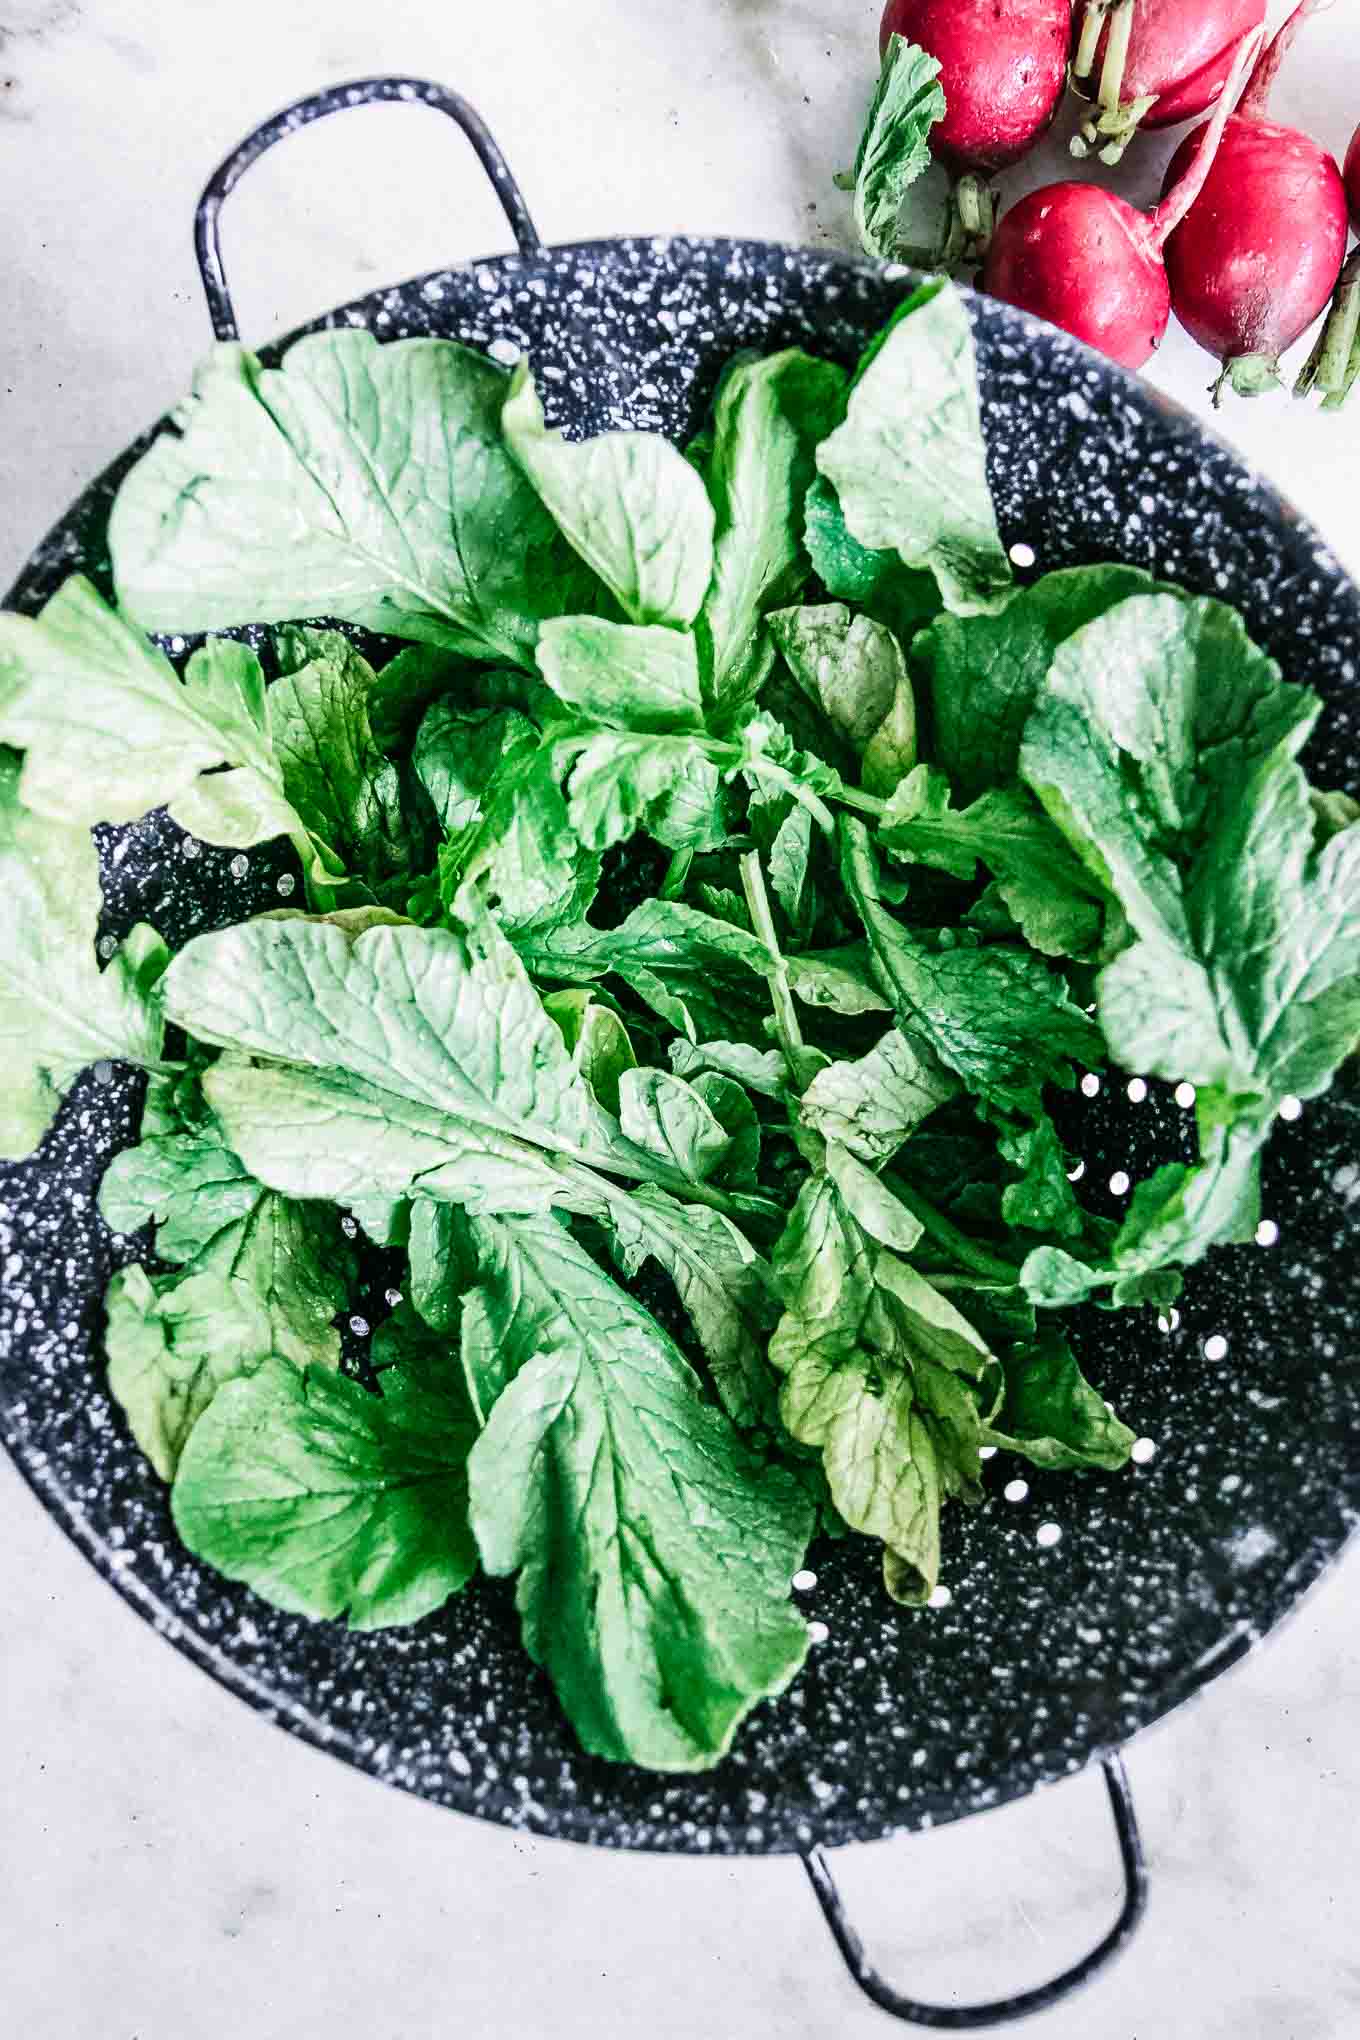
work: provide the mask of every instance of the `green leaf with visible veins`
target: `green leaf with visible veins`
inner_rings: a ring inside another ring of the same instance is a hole
[[[579,1163],[686,1191],[689,1178],[628,1138],[595,1098],[510,946],[491,918],[470,903],[457,929],[376,926],[353,938],[331,920],[261,919],[190,942],[167,973],[167,1011],[198,1039],[234,1050],[208,1071],[203,1088],[233,1150],[260,1180],[290,1196],[342,1201],[427,1195],[487,1211],[534,1211],[556,1204],[594,1212],[605,1190]],[[727,1194],[696,1189],[697,1201],[722,1202]]]
[[[473,1575],[477,1557],[467,1518],[467,1464],[476,1429],[452,1352],[446,1374],[438,1379],[397,1366],[385,1369],[381,1396],[340,1375],[271,1357],[249,1376],[226,1383],[196,1423],[182,1454],[171,1497],[175,1525],[188,1548],[230,1579],[239,1580],[285,1611],[324,1620],[347,1615],[350,1630],[367,1631],[415,1622],[437,1609]]]
[[[507,934],[538,938],[561,926],[572,926],[583,918],[595,899],[601,869],[599,856],[581,842],[570,822],[551,753],[546,747],[513,740],[483,789],[479,810],[438,852],[439,894],[445,908],[458,918],[460,896],[467,890],[492,910]]]
[[[979,861],[998,876],[998,892],[1026,939],[1044,955],[1089,955],[1099,943],[1106,895],[1100,884],[1075,855],[1054,823],[1021,787],[988,791],[961,812],[952,808],[947,778],[933,767],[918,764],[897,787],[880,822],[880,839],[898,858],[944,870],[961,879],[974,880]]]
[[[264,1188],[225,1144],[220,1127],[213,1121],[199,1131],[173,1132],[150,1138],[116,1156],[105,1173],[99,1196],[100,1213],[112,1230],[129,1234],[154,1221],[157,1258],[185,1269],[192,1276],[214,1276],[242,1292],[262,1309],[269,1329],[265,1347],[299,1363],[340,1364],[340,1339],[333,1322],[347,1302],[355,1273],[354,1255],[341,1232],[335,1210],[322,1204],[295,1202]]]
[[[754,934],[678,901],[645,900],[616,928],[604,933],[587,928],[573,944],[562,942],[562,976],[584,963],[590,968],[615,972],[673,1028],[696,1041],[738,1030],[747,1041],[764,1046],[764,1022],[771,1011],[766,979],[771,966],[767,950]]]
[[[482,1136],[521,1136],[545,1149],[608,1160],[617,1143],[609,1122],[571,1067],[565,1045],[493,922],[477,914],[460,931],[378,926],[353,939],[328,920],[259,920],[193,939],[175,960],[166,977],[167,1011],[201,1041],[268,1058],[275,1068],[235,1067],[227,1084],[222,1063],[209,1072],[204,1087],[219,1113],[226,1097],[243,1124],[253,1078],[258,1096],[295,1075],[321,1110],[339,1115],[326,1145],[338,1154],[344,1146],[347,1091],[356,1120],[411,1127],[437,1151],[442,1144],[476,1150]],[[292,1179],[305,1174],[311,1156],[299,1146],[292,1166],[275,1165]],[[255,1138],[269,1146],[261,1113],[251,1112]],[[363,1182],[363,1164],[355,1154],[354,1183]]]
[[[560,537],[500,435],[500,413],[509,378],[496,364],[450,340],[417,338],[381,345],[368,332],[337,328],[298,340],[273,370],[237,344],[219,345],[199,370],[175,431],[161,432],[118,489],[108,536],[120,600],[148,631],[193,631],[325,615],[477,657],[530,666],[540,618],[593,606],[592,584]]]
[[[611,1250],[626,1275],[632,1276],[651,1258],[670,1276],[708,1362],[723,1407],[736,1425],[776,1427],[775,1380],[767,1359],[768,1335],[779,1313],[768,1267],[726,1217],[716,1211],[681,1204],[665,1193],[644,1184],[611,1210]]]
[[[136,927],[102,972],[96,958],[95,940],[101,906],[97,856],[88,829],[34,814],[20,802],[20,763],[11,752],[0,751],[0,1045],[5,1052],[6,1074],[0,1105],[0,1156],[18,1160],[37,1148],[80,1070],[103,1059],[155,1065],[161,1057],[163,1026],[155,982],[167,952],[150,928]]]
[[[751,1706],[788,1685],[807,1651],[807,1631],[787,1595],[812,1527],[812,1503],[793,1475],[754,1461],[723,1414],[705,1402],[694,1373],[662,1329],[605,1275],[562,1227],[551,1221],[477,1220],[471,1225],[480,1247],[480,1278],[464,1309],[463,1356],[474,1399],[486,1423],[469,1460],[470,1510],[483,1563],[493,1575],[519,1573],[517,1596],[527,1650],[546,1668],[582,1743],[594,1754],[670,1772],[705,1769],[723,1755]]]
[[[544,623],[536,657],[544,680],[571,716],[612,729],[660,734],[702,729],[703,713],[696,642],[691,634],[658,626],[638,627],[586,616],[557,618]]]
[[[669,848],[701,851],[717,847],[726,837],[719,772],[703,739],[691,733],[641,733],[562,724],[550,731],[558,775],[567,779],[567,803],[571,824],[589,850],[605,850],[643,828]]]
[[[773,838],[767,858],[770,885],[794,934],[810,929],[816,914],[816,895],[811,876],[813,818],[806,807],[794,801],[790,806]]]
[[[527,364],[515,370],[501,417],[507,444],[570,544],[605,583],[633,624],[690,624],[698,612],[713,571],[714,514],[700,479],[681,453],[657,432],[611,431],[575,443],[548,429]]]
[[[88,580],[73,575],[51,597],[38,618],[0,614],[0,739],[27,750],[20,792],[28,808],[73,825],[128,821],[192,794],[208,799],[215,781],[200,787],[198,775],[226,762],[240,770],[229,775],[250,823],[244,840],[259,841],[297,826],[289,812],[268,740],[264,690],[258,662],[246,646],[206,645],[189,662],[183,682],[161,652],[104,603]]]
[[[1157,585],[1143,572],[1116,564],[1059,570],[1016,592],[997,614],[968,617],[941,615],[911,645],[913,671],[924,677],[928,687],[935,760],[964,801],[1013,781],[1018,771],[1020,744],[1025,724],[1041,692],[1059,644],[1129,596],[1151,590]]]
[[[910,644],[917,631],[938,615],[941,600],[935,576],[927,570],[908,568],[894,549],[866,549],[850,534],[837,493],[824,475],[819,474],[809,487],[805,501],[804,541],[817,579],[832,599],[857,605],[891,629],[902,645]]]
[[[420,1318],[434,1333],[457,1336],[461,1315],[461,1296],[475,1274],[475,1256],[470,1243],[466,1223],[459,1208],[420,1196],[411,1205],[408,1246],[410,1303]]]
[[[801,1123],[827,1140],[843,1144],[862,1160],[876,1166],[889,1159],[925,1117],[958,1093],[958,1083],[924,1044],[912,1042],[897,1029],[890,1029],[868,1054],[854,1061],[834,1061],[817,1074],[804,1092],[799,1105]]]
[[[1061,1146],[1049,1115],[1039,1112],[1029,1125],[1009,1129],[1003,1126],[998,1135],[999,1152],[1019,1173],[1019,1180],[1004,1186],[1000,1212],[1008,1225],[1051,1233],[1077,1240],[1088,1227],[1088,1217],[1077,1200],[1068,1173],[1072,1159]]]
[[[435,702],[456,696],[463,704],[480,698],[479,690],[486,676],[455,654],[437,646],[411,644],[384,662],[375,672],[369,695],[369,717],[375,741],[385,754],[409,748],[424,715]],[[498,673],[499,680],[523,680],[523,674]]]
[[[227,639],[210,639],[188,659],[181,691],[221,730],[226,755],[236,761],[231,770],[200,774],[169,802],[170,817],[186,832],[223,847],[246,848],[282,835],[291,836],[305,860],[309,882],[324,883],[344,874],[333,848],[319,835],[308,842],[308,829],[289,796],[273,736],[274,695],[266,689],[263,670],[252,648]],[[134,781],[142,760],[128,761]]]
[[[963,615],[994,610],[1006,601],[1012,578],[987,483],[972,333],[963,297],[945,281],[924,284],[901,308],[865,355],[848,399],[846,419],[818,448],[818,465],[836,489],[850,534],[867,550],[894,549],[909,568],[931,568],[947,607]]]
[[[1019,1453],[1041,1467],[1063,1469],[1088,1468],[1118,1469],[1127,1464],[1135,1436],[1084,1378],[1067,1342],[1055,1334],[1047,1334],[1041,1340],[1016,1346],[1003,1361],[1006,1386],[1004,1404],[987,1431],[990,1443]]]
[[[378,896],[402,898],[419,862],[422,845],[405,809],[399,769],[379,750],[370,725],[368,705],[374,677],[372,668],[343,635],[330,631],[290,629],[275,634],[281,676],[268,693],[270,732],[287,798],[309,831],[335,853],[344,869],[367,884]]]
[[[421,718],[412,753],[412,764],[446,836],[455,837],[478,820],[484,801],[500,770],[539,748],[539,730],[529,718],[514,708],[471,709],[444,698],[433,703]]]
[[[947,108],[937,59],[896,33],[889,37],[879,81],[866,121],[852,173],[856,230],[865,252],[876,259],[891,260],[899,253],[898,218],[907,191],[930,165],[929,133],[934,124],[943,118]]]
[[[1296,757],[1320,710],[1315,696],[1282,681],[1275,663],[1253,645],[1236,613],[1213,601],[1147,595],[1128,599],[1060,646],[1022,748],[1022,771],[1078,853],[1119,898],[1134,939],[1096,980],[1100,1019],[1113,1056],[1126,1067],[1197,1085],[1202,1159],[1199,1182],[1164,1172],[1131,1212],[1114,1250],[1114,1266],[1143,1272],[1167,1259],[1196,1260],[1216,1237],[1242,1238],[1255,1212],[1254,1157],[1286,1095],[1307,1098],[1327,1089],[1334,1069],[1360,1041],[1360,823],[1316,845],[1308,784]]]
[[[727,1131],[700,1091],[673,1073],[649,1068],[624,1070],[619,1081],[620,1121],[624,1134],[639,1147],[652,1154],[692,1182],[703,1182],[718,1172],[732,1145]]]
[[[881,904],[873,850],[863,824],[842,817],[842,871],[848,891],[865,926],[875,970],[891,998],[899,1027],[911,1040],[924,1042],[973,1094],[1000,1111],[1031,1117],[1042,1110],[1042,1086],[1047,1082],[1071,1085],[1073,1061],[1090,1065],[1104,1060],[1101,1032],[1071,1001],[1064,983],[1037,958],[1011,947],[955,945],[933,948],[914,938]]]
[[[114,1274],[105,1297],[109,1389],[128,1419],[134,1437],[162,1480],[171,1481],[190,1431],[223,1383],[256,1368],[271,1351],[269,1320],[250,1287],[207,1272],[178,1280],[152,1279],[134,1263]]]
[[[620,1089],[624,1074],[637,1068],[637,1059],[624,1022],[611,1006],[599,1002],[590,988],[573,988],[544,996],[543,1007],[562,1032],[575,1069],[583,1075],[594,1094],[609,1112],[619,1113]]]
[[[850,1017],[890,1011],[891,1001],[874,975],[868,950],[861,944],[848,944],[834,950],[814,951],[786,958],[790,987],[803,1003]]]
[[[854,616],[844,604],[834,603],[775,611],[768,620],[771,634],[803,692],[824,712],[833,727],[859,758],[891,710],[900,684],[909,685],[902,651],[891,631],[868,616]]]
[[[669,1051],[672,1066],[677,1074],[692,1080],[707,1070],[730,1076],[748,1089],[781,1101],[787,1094],[788,1070],[780,1050],[775,1049],[763,1051],[740,1042],[714,1040],[695,1045],[683,1037],[672,1042]]]
[[[713,576],[695,627],[704,663],[706,710],[714,727],[732,726],[755,699],[768,672],[771,653],[761,626],[765,613],[795,598],[808,570],[801,529],[804,497],[815,473],[815,447],[839,419],[847,376],[840,368],[791,348],[762,360],[739,360],[725,374],[715,401],[712,431],[701,467],[716,511]]]
[[[786,1376],[779,1403],[785,1423],[796,1439],[820,1449],[833,1499],[850,1526],[885,1542],[885,1579],[896,1598],[918,1603],[929,1598],[939,1574],[941,1501],[951,1495],[980,1501],[983,1424],[1000,1394],[1000,1370],[978,1336],[952,1306],[898,1255],[878,1245],[852,1213],[840,1188],[826,1175],[806,1182],[776,1252],[775,1271],[787,1306],[770,1346],[771,1361]]]

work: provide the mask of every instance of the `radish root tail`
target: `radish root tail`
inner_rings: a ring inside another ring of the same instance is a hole
[[[1231,72],[1219,96],[1212,119],[1205,130],[1192,162],[1160,204],[1149,215],[1154,246],[1160,249],[1197,199],[1211,170],[1228,120],[1231,116],[1245,77],[1260,51],[1264,40],[1264,29],[1256,29],[1240,45]]]

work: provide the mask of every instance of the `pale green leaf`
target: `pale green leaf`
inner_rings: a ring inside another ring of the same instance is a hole
[[[195,1427],[183,1452],[171,1499],[176,1527],[188,1548],[229,1578],[241,1581],[287,1612],[326,1620],[346,1615],[350,1629],[363,1631],[413,1623],[440,1607],[475,1571],[476,1555],[467,1520],[467,1460],[476,1431],[452,1356],[444,1380],[412,1379],[401,1366],[385,1370],[381,1396],[338,1374],[269,1359],[249,1376],[223,1386]]]
[[[859,757],[892,710],[899,685],[908,685],[903,652],[891,632],[868,616],[855,616],[841,603],[776,611],[769,619],[769,628],[796,681]]]
[[[947,283],[931,282],[910,297],[866,355],[848,401],[846,420],[818,449],[818,465],[836,489],[851,535],[867,550],[895,549],[907,567],[933,569],[946,605],[962,615],[995,609],[1006,600],[1011,578],[987,483],[974,352],[968,313],[961,295]]]
[[[252,769],[264,778],[253,797],[264,805],[280,795],[260,714],[257,660],[244,646],[207,646],[193,657],[183,683],[165,657],[103,602],[88,580],[72,575],[49,600],[38,618],[0,614],[0,673],[3,677],[0,739],[28,751],[21,783],[25,805],[56,820],[82,824],[130,821],[191,791],[201,772],[225,762]]]
[[[303,338],[270,370],[237,344],[217,346],[197,374],[175,431],[162,432],[120,485],[108,536],[121,602],[150,631],[193,631],[325,615],[470,655],[529,665],[541,616],[591,607],[590,587],[501,438],[500,413],[508,378],[493,362],[450,340],[417,338],[381,345],[366,331],[336,328]]]
[[[929,136],[931,127],[946,114],[945,94],[939,83],[940,65],[936,58],[897,34],[889,36],[879,82],[866,120],[853,171],[855,225],[863,249],[872,257],[888,261],[899,255],[898,218],[907,191],[930,164]]]
[[[768,1267],[725,1215],[703,1207],[681,1204],[653,1186],[643,1185],[612,1210],[611,1249],[626,1274],[634,1275],[650,1258],[667,1272],[690,1319],[725,1411],[741,1428],[773,1424],[776,1381],[765,1356],[769,1333],[779,1313]]]
[[[213,1273],[194,1274],[183,1280],[153,1282],[138,1264],[117,1271],[105,1296],[109,1390],[123,1410],[136,1441],[162,1479],[172,1481],[189,1433],[222,1384],[258,1367],[271,1351],[269,1319],[250,1287]]]
[[[502,414],[506,442],[569,542],[612,592],[633,624],[689,624],[699,610],[713,570],[713,511],[697,473],[674,447],[658,433],[612,431],[575,443],[546,428],[541,404],[526,364],[516,370]]]
[[[12,753],[0,751],[0,1043],[7,1071],[0,1106],[0,1155],[17,1160],[37,1148],[76,1077],[87,1065],[104,1060],[154,1065],[161,1057],[163,1025],[154,983],[165,951],[151,930],[136,931],[101,971],[96,957],[95,940],[101,904],[96,852],[87,828],[32,813],[19,801],[20,767]]]
[[[760,624],[766,612],[794,599],[808,570],[801,529],[804,497],[814,475],[814,447],[837,423],[846,379],[843,370],[792,348],[762,360],[739,360],[725,374],[715,402],[711,437],[704,449],[703,472],[717,513],[713,578],[695,629],[706,659],[706,701],[714,726],[731,725],[759,693],[771,656]]]
[[[333,1322],[346,1305],[355,1272],[353,1255],[341,1232],[336,1211],[324,1205],[292,1201],[264,1188],[225,1144],[220,1127],[211,1121],[199,1131],[173,1131],[147,1139],[113,1158],[100,1189],[100,1211],[107,1225],[128,1234],[154,1222],[156,1256],[195,1275],[212,1275],[248,1292],[264,1312],[269,1327],[266,1348],[298,1362],[339,1365],[341,1340]]]
[[[920,1042],[913,1043],[896,1028],[887,1031],[872,1051],[855,1061],[834,1061],[816,1075],[803,1094],[798,1110],[802,1123],[823,1138],[843,1145],[875,1167],[890,1159],[915,1128],[939,1106],[957,1093],[958,1082]]]
[[[563,617],[546,622],[539,637],[538,664],[545,681],[570,714],[612,729],[661,733],[702,729],[703,715],[696,643],[691,634],[658,626],[637,627],[590,617]]]
[[[698,1090],[679,1077],[657,1069],[624,1069],[619,1080],[620,1122],[625,1136],[690,1181],[703,1182],[718,1171],[731,1145],[725,1128]]]
[[[485,1567],[494,1574],[519,1573],[517,1596],[527,1649],[544,1665],[583,1744],[595,1754],[674,1772],[707,1768],[723,1754],[753,1703],[786,1687],[805,1655],[806,1631],[787,1594],[811,1529],[812,1504],[791,1474],[753,1462],[726,1418],[704,1400],[691,1368],[657,1325],[553,1222],[477,1221],[482,1275],[464,1313],[464,1364],[486,1424],[469,1460],[471,1515]]]

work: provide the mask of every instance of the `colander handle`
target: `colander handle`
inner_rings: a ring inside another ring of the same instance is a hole
[[[1124,1947],[1140,1922],[1147,1904],[1148,1880],[1142,1844],[1127,1776],[1119,1753],[1111,1751],[1101,1757],[1124,1875],[1125,1895],[1119,1918],[1095,1948],[1068,1970],[1045,1984],[1008,1999],[969,2006],[939,2006],[912,2000],[886,1982],[868,1960],[859,1936],[849,1922],[823,1850],[817,1845],[804,1854],[804,1865],[831,1932],[853,1981],[874,2004],[904,2023],[945,2030],[968,2030],[1006,2023],[1053,2006],[1090,1979]]]
[[[248,168],[285,136],[317,120],[353,107],[388,101],[428,105],[449,117],[466,135],[502,207],[521,253],[528,259],[542,255],[542,243],[518,187],[500,151],[481,117],[463,98],[439,84],[402,77],[380,75],[330,87],[289,104],[253,130],[219,165],[205,186],[195,211],[194,236],[196,257],[215,337],[221,342],[238,339],[239,331],[221,256],[219,221],[223,202]]]

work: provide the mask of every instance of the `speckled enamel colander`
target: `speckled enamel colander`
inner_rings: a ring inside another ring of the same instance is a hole
[[[110,1240],[94,1209],[102,1169],[136,1131],[142,1079],[105,1065],[80,1080],[37,1157],[0,1170],[0,1423],[7,1448],[43,1503],[120,1594],[178,1648],[280,1725],[386,1781],[454,1809],[533,1831],[628,1849],[801,1853],[855,1979],[885,2008],[927,2025],[976,2025],[1048,2003],[1117,1948],[1138,1918],[1145,1884],[1117,1747],[1232,1663],[1281,1618],[1341,1547],[1360,1507],[1360,1372],[1353,1350],[1360,1243],[1360,1086],[1352,1080],[1278,1129],[1266,1165],[1262,1236],[1192,1272],[1178,1314],[1078,1315],[1073,1332],[1087,1368],[1146,1442],[1126,1473],[1080,1479],[1028,1470],[1025,1500],[1006,1500],[1004,1463],[993,1462],[986,1506],[948,1514],[944,1568],[949,1605],[916,1614],[885,1599],[874,1549],[856,1538],[815,1550],[801,1604],[827,1631],[791,1692],[758,1710],[718,1769],[673,1780],[586,1757],[522,1647],[506,1585],[481,1581],[414,1629],[364,1636],[283,1616],[195,1562],[173,1534],[165,1494],[108,1398],[100,1353],[101,1296],[113,1266],[144,1248]],[[198,250],[217,336],[236,335],[216,240],[219,205],[247,165],[293,127],[372,98],[423,100],[459,121],[503,201],[520,252],[385,288],[314,322],[456,338],[503,359],[528,351],[557,420],[580,434],[625,422],[681,437],[695,426],[722,365],[737,349],[801,345],[849,364],[910,285],[905,273],[830,254],[740,240],[632,239],[543,248],[500,156],[471,109],[438,87],[386,78],[334,90],[287,110],[251,136],[210,182],[198,215]],[[1002,305],[972,297],[991,479],[1004,538],[1034,570],[1119,559],[1237,604],[1258,640],[1328,704],[1307,759],[1315,781],[1356,791],[1360,596],[1309,526],[1188,416],[1074,342]],[[1004,2005],[945,2010],[907,2000],[875,1976],[841,1913],[821,1847],[955,1820],[1081,1768],[1103,1758],[1128,1886],[1122,1918],[1075,1973]],[[269,847],[245,859],[194,844],[158,816],[99,836],[108,933],[147,917],[173,942],[277,902],[284,855]],[[1127,1178],[1186,1150],[1190,1117],[1167,1090],[1105,1078],[1065,1124],[1095,1208],[1116,1211]],[[94,482],[35,552],[7,600],[32,612],[76,566],[109,588],[104,530],[113,490],[145,439]]]

